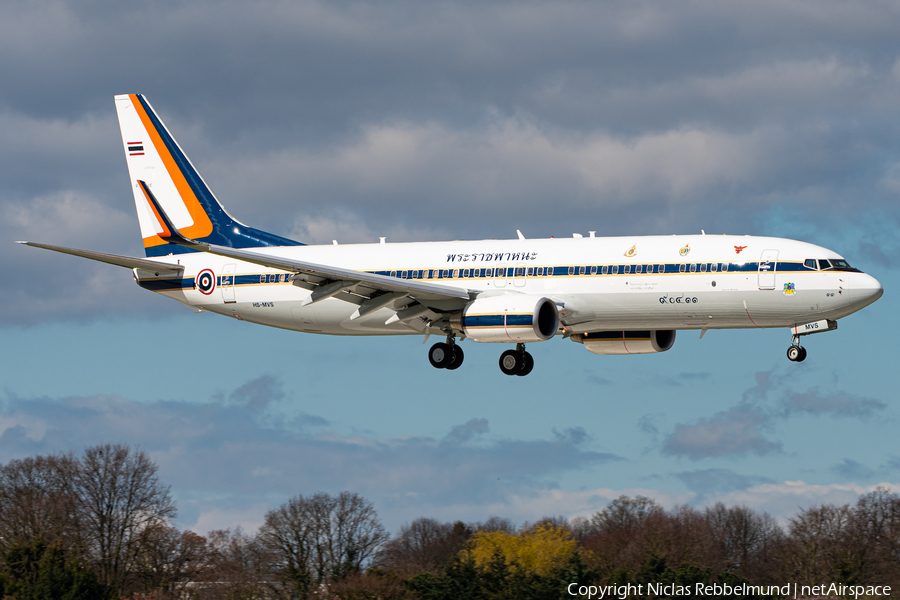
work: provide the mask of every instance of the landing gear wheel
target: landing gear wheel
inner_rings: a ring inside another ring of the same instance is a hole
[[[806,350],[798,345],[791,345],[787,351],[787,356],[790,361],[795,362],[802,362],[806,357]]]
[[[454,355],[452,347],[448,344],[440,342],[433,345],[430,349],[428,355],[429,360],[433,367],[441,369],[442,368],[447,368],[450,363],[452,362]]]
[[[454,345],[450,347],[452,356],[452,358],[448,365],[445,368],[449,370],[454,370],[460,367],[463,362],[464,358],[464,353],[461,347]]]
[[[524,352],[522,356],[523,357],[521,369],[515,374],[519,376],[524,376],[529,374],[532,370],[534,366],[534,360],[532,356],[529,352]]]
[[[524,363],[520,353],[515,350],[507,350],[500,355],[499,365],[502,372],[507,375],[516,375],[521,369]]]

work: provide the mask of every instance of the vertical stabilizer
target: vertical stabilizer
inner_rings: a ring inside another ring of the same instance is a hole
[[[184,247],[169,243],[161,238],[158,221],[154,219],[138,181],[145,181],[179,232],[185,237],[227,247],[242,248],[268,246],[301,245],[297,242],[246,226],[234,219],[226,212],[143,95],[129,94],[115,97],[117,111],[124,148],[145,250],[147,256],[159,256],[192,251]]]

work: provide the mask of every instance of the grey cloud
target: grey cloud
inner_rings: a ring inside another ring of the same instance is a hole
[[[490,429],[487,420],[477,418],[452,428],[443,441],[428,436],[383,438],[366,435],[343,435],[322,429],[323,419],[305,414],[297,419],[280,418],[274,411],[281,394],[277,380],[264,376],[221,398],[197,402],[165,401],[143,404],[119,397],[20,398],[8,395],[0,412],[0,462],[29,455],[81,449],[87,445],[108,441],[142,446],[160,464],[162,478],[187,499],[214,495],[258,502],[262,499],[321,490],[352,489],[392,506],[420,503],[447,505],[460,501],[486,503],[553,485],[551,478],[567,471],[622,460],[613,454],[594,452],[580,447],[586,435],[576,427],[546,440],[492,439],[471,443]]]
[[[821,393],[816,387],[804,393],[788,392],[781,403],[783,410],[786,415],[801,413],[816,415],[828,415],[844,417],[856,417],[861,418],[871,416],[887,407],[885,403],[878,400],[856,397],[847,393],[838,391],[827,395]]]
[[[838,464],[832,466],[829,470],[845,480],[857,482],[869,480],[876,476],[877,472],[863,465],[857,461],[846,458]]]
[[[474,438],[481,437],[489,431],[489,425],[487,419],[473,419],[464,424],[455,426],[451,430],[442,441],[450,443],[459,444],[469,442]]]
[[[763,430],[767,427],[768,416],[760,410],[745,406],[738,406],[728,410],[716,413],[712,417],[698,419],[694,424],[677,424],[670,435],[663,442],[662,453],[697,460],[708,458],[728,456],[740,456],[751,454],[763,455],[781,451],[781,444],[764,438]]]
[[[764,483],[772,483],[772,479],[765,477],[743,475],[728,469],[703,469],[705,470],[688,471],[675,474],[687,487],[698,494],[725,493],[744,489]]]

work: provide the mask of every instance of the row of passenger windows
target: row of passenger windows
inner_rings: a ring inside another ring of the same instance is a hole
[[[455,278],[481,278],[502,277],[545,276],[545,267],[528,267],[502,268],[491,268],[428,270],[415,270],[391,271],[389,276],[404,279]],[[663,264],[655,265],[632,265],[599,265],[577,267],[573,266],[568,267],[567,274],[571,276],[575,275],[620,274],[665,273],[667,267]],[[724,272],[728,270],[728,263],[705,263],[679,264],[679,272],[716,272],[720,269]],[[554,267],[547,267],[546,272],[548,276],[565,274],[560,270],[554,271]]]

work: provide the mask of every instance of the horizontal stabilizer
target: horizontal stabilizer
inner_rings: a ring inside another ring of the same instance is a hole
[[[145,259],[117,255],[77,249],[56,246],[24,241],[18,241],[17,243],[89,259],[114,265],[132,269],[137,268],[160,272],[165,271],[171,271],[180,272],[184,270],[183,265],[177,265]]]

